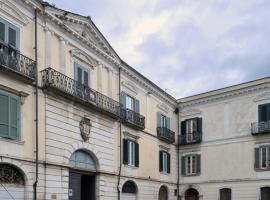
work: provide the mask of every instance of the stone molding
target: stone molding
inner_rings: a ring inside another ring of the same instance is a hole
[[[260,95],[259,95],[252,100],[255,102],[257,102],[265,100],[270,100],[270,92],[266,92],[264,93]]]
[[[201,114],[201,110],[197,109],[188,109],[190,110],[181,111],[180,114],[181,117],[186,117],[196,115],[200,115]]]

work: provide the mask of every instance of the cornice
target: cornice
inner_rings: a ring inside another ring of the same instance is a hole
[[[248,94],[259,91],[263,90],[268,89],[270,88],[270,82],[266,82],[266,83],[257,84],[252,86],[250,86],[243,88],[226,92],[220,94],[208,96],[208,97],[199,98],[194,100],[190,100],[186,102],[181,102],[181,99],[179,102],[179,107],[181,108],[191,106],[205,104],[220,101],[235,97],[236,97]]]

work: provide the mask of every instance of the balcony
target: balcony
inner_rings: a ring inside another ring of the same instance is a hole
[[[165,127],[157,127],[157,135],[158,139],[159,139],[170,144],[174,143],[175,141],[175,133],[169,129]]]
[[[32,82],[35,80],[36,74],[36,62],[33,60],[23,55],[17,50],[8,45],[7,45],[2,42],[0,42],[0,69],[6,72],[11,75],[15,75],[19,77],[29,81]]]
[[[109,115],[114,118],[120,118],[120,103],[96,91],[85,85],[84,85],[77,81],[51,68],[47,68],[41,72],[42,78],[42,88],[49,92],[50,91],[54,92],[58,92],[61,96],[63,95],[73,100],[86,105],[86,106],[90,106],[94,109],[105,114]]]
[[[145,117],[141,115],[140,114],[126,108],[122,108],[121,115],[122,121],[123,123],[132,127],[139,130],[143,130],[145,127]]]
[[[251,124],[251,134],[253,135],[257,135],[270,133],[270,121],[265,121],[267,122],[255,122]]]
[[[189,133],[181,135],[180,134],[179,143],[180,145],[184,145],[193,144],[201,143],[202,139],[202,134],[199,132],[192,132],[194,133]]]

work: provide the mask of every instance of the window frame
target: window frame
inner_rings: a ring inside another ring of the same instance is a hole
[[[135,98],[131,96],[128,94],[126,94],[125,101],[125,108],[129,110],[135,111]],[[130,106],[129,104],[130,102]]]
[[[260,147],[259,148],[259,168],[263,170],[269,169],[270,167],[270,163],[268,157],[269,159],[269,152],[270,154],[269,150],[269,146],[262,146]],[[263,156],[263,150],[265,150],[265,165],[267,166],[263,167],[262,164],[263,166],[263,158],[262,160]]]
[[[13,23],[8,20],[3,18],[0,15],[0,22],[4,24],[4,30],[5,28],[4,33],[5,33],[4,37],[4,41],[0,40],[0,42],[3,42],[8,45],[17,50],[20,50],[20,45],[21,47],[20,43],[21,31],[19,27]],[[16,38],[15,39],[16,45],[14,46],[11,44],[9,44],[9,28],[13,29],[14,30],[16,34]]]
[[[82,84],[88,87],[91,87],[91,80],[90,75],[91,77],[91,72],[88,68],[87,70],[87,67],[83,65],[79,62],[78,61],[74,61],[73,65],[74,67],[74,80],[78,82],[79,82],[78,77],[78,73],[77,71],[79,67],[82,71]],[[85,85],[84,72],[87,72],[88,74],[88,85]]]
[[[160,115],[161,125],[160,123],[161,127],[162,128],[168,128],[167,125],[167,116],[161,113]]]
[[[127,165],[134,167],[135,167],[135,163],[136,155],[134,154],[136,154],[135,150],[136,152],[135,147],[135,142],[131,140],[127,140],[128,152],[127,151],[128,155],[128,160]]]
[[[191,155],[186,155],[185,158],[185,174],[188,176],[196,175],[198,174],[197,170],[198,172],[197,167],[197,155],[193,154]],[[190,169],[189,171],[189,167],[190,165]]]
[[[219,200],[222,200],[223,199],[221,195],[222,193],[222,191],[229,191],[230,193],[229,192],[230,196],[230,199],[229,200],[233,199],[232,198],[232,189],[228,187],[222,187],[224,188],[220,188],[219,191]],[[225,197],[228,197],[226,195],[225,193]]]

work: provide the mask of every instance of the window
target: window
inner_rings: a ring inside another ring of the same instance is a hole
[[[136,194],[137,192],[137,187],[133,181],[129,181],[125,182],[125,183],[122,188],[122,193]]]
[[[74,64],[75,76],[75,80],[82,84],[86,85],[84,86],[89,86],[90,80],[90,74],[89,70],[86,69],[82,66],[75,62]]]
[[[168,152],[164,151],[159,151],[159,171],[165,173],[170,173],[170,154]]]
[[[181,122],[181,137],[185,143],[190,143],[198,141],[198,143],[201,139],[202,131],[202,118],[191,118],[193,119],[188,119],[184,121]]]
[[[260,192],[261,194],[261,200],[269,200],[270,198],[270,187],[262,187]]]
[[[77,150],[71,155],[70,160],[70,166],[76,168],[87,169],[96,171],[96,165],[94,160],[91,156],[91,155],[86,152],[81,150]]]
[[[170,129],[170,119],[171,118],[167,117],[160,112],[158,112],[157,115],[157,127],[166,128]]]
[[[128,139],[124,139],[123,142],[123,163],[128,165],[131,166],[139,167],[139,144],[134,141]]]
[[[121,97],[122,95],[122,100],[121,104],[122,103],[124,108],[129,110],[134,111],[137,113],[140,113],[140,104],[139,100],[136,99],[132,97],[124,92],[122,92]]]
[[[255,148],[255,168],[258,169],[270,169],[270,146],[261,146],[263,147]]]
[[[258,106],[259,120],[259,122],[266,122],[270,121],[270,103],[266,104],[263,104]]]
[[[185,155],[187,156],[182,156],[182,162],[181,169],[182,167],[181,171],[182,175],[198,175],[200,172],[200,167],[201,169],[200,164],[201,164],[200,161],[200,155]]]
[[[128,95],[126,95],[126,101],[125,108],[130,109],[128,110],[133,110],[134,112],[135,108],[135,103],[133,102],[135,102],[134,98],[133,98]]]
[[[11,139],[19,140],[20,138],[20,114],[21,116],[20,109],[20,97],[17,96],[6,92],[0,91],[0,136],[3,137]]]
[[[224,188],[220,189],[219,194],[220,192],[220,200],[231,200],[231,189],[229,188]]]
[[[1,41],[13,47],[14,48],[19,49],[19,42],[20,32],[18,28],[5,20],[0,18],[0,41]]]

